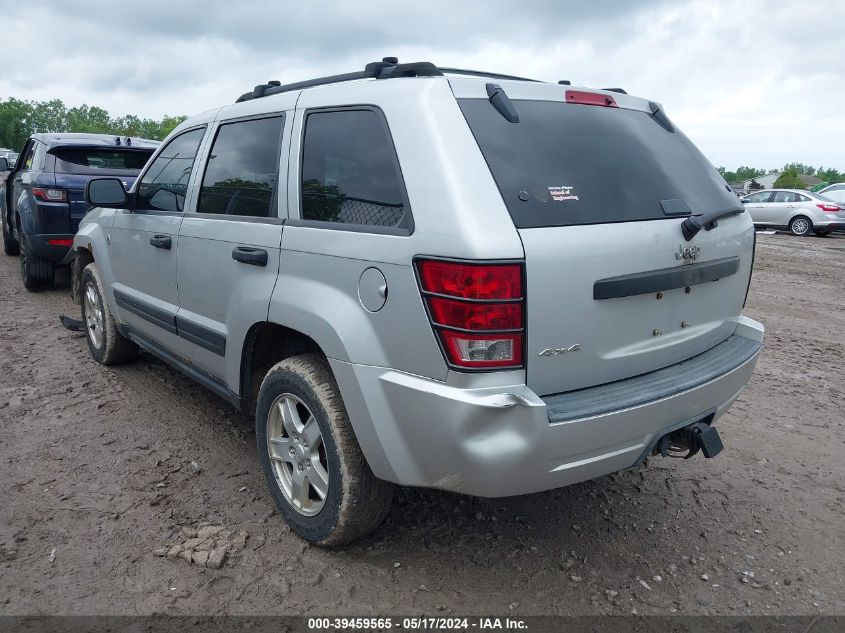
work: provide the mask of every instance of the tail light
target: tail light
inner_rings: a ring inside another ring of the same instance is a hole
[[[33,188],[32,192],[35,198],[47,202],[67,202],[67,193],[64,189],[48,188]]]
[[[839,206],[830,204],[818,203],[816,206],[826,213],[833,213],[837,212],[841,210]]]
[[[490,369],[523,367],[525,308],[523,270],[522,263],[471,263],[426,259],[416,260],[416,268],[423,297],[431,323],[449,364],[460,369]]]
[[[49,245],[60,246],[72,246],[73,242],[73,239],[69,239],[63,238],[61,239],[57,238],[55,239],[48,239],[47,241]]]

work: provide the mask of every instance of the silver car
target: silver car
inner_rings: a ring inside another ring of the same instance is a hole
[[[491,497],[532,493],[591,479],[642,463],[648,455],[715,456],[723,447],[714,424],[740,394],[751,376],[763,343],[763,325],[741,315],[752,269],[754,230],[750,216],[719,174],[655,103],[620,92],[545,83],[386,59],[357,72],[287,85],[262,84],[230,104],[186,120],[161,144],[128,194],[118,179],[93,179],[87,188],[91,209],[74,239],[74,282],[91,355],[104,365],[130,361],[142,347],[255,417],[258,454],[272,496],[282,516],[301,537],[322,545],[343,544],[377,527],[389,508],[393,483]]]
[[[804,236],[814,233],[819,236],[825,236],[834,230],[845,229],[845,208],[823,194],[803,190],[783,189],[767,189],[750,194],[740,200],[750,214],[755,226],[788,229],[793,235]]]
[[[828,186],[820,190],[818,193],[828,199],[833,201],[841,206],[845,207],[845,183],[836,183]]]

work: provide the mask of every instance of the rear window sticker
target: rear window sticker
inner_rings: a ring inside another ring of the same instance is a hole
[[[562,186],[549,186],[548,189],[549,193],[554,201],[579,200],[579,196],[574,193],[574,186]]]

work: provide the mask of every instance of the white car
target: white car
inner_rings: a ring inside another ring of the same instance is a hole
[[[768,189],[753,193],[740,199],[757,227],[771,227],[787,229],[795,236],[805,236],[813,232],[819,236],[827,236],[832,230],[845,230],[845,207],[822,194],[803,190],[783,189]]]

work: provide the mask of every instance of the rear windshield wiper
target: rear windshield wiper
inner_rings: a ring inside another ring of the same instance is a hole
[[[486,88],[489,100],[494,107],[504,118],[513,123],[519,123],[519,116],[512,102],[499,84],[487,83]]]
[[[681,225],[683,235],[686,241],[690,241],[702,228],[709,231],[718,226],[717,220],[743,213],[746,210],[742,207],[729,209],[713,211],[713,212],[687,217]]]

